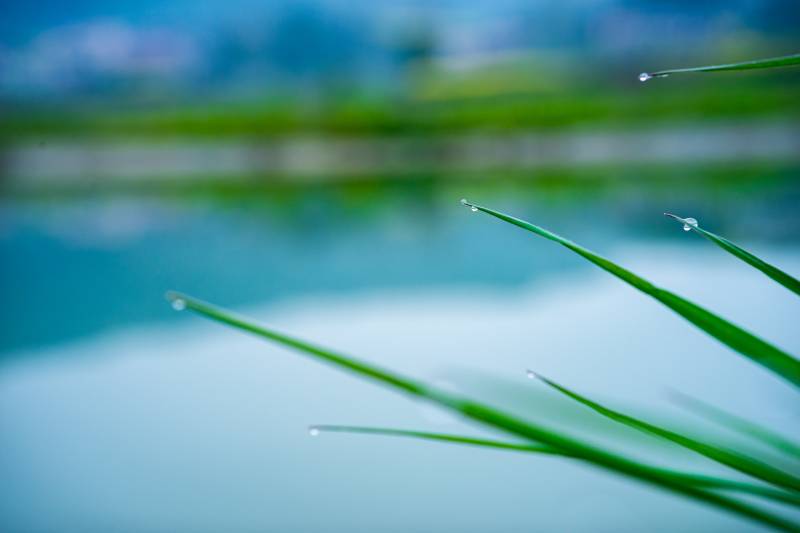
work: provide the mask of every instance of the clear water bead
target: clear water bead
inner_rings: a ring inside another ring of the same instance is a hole
[[[315,437],[319,435],[320,434],[320,430],[316,427],[312,426],[310,428],[309,426],[308,432],[310,436]]]
[[[181,311],[185,309],[186,307],[186,303],[184,299],[180,298],[174,298],[171,302],[171,304],[172,308],[176,311]]]
[[[463,197],[460,201],[462,205],[466,206],[464,207],[469,207],[472,212],[477,212],[478,208],[472,204],[468,202],[468,200],[464,198]]]
[[[698,227],[698,222],[696,219],[692,218],[686,218],[685,220],[684,218],[684,223],[683,230],[685,231],[689,231],[694,228]]]
[[[534,371],[530,370],[527,370],[526,373],[527,378],[530,379],[534,379],[538,376],[537,375]]]
[[[652,79],[653,76],[646,72],[642,72],[638,77],[638,78],[640,82],[645,82],[651,79]]]

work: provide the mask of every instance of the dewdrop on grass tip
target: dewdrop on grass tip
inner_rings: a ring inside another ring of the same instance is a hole
[[[639,82],[646,82],[652,79],[657,78],[665,78],[670,75],[666,73],[660,73],[654,74],[643,72],[638,76]]]
[[[683,230],[687,232],[698,228],[699,223],[697,219],[689,217],[685,218],[680,217],[671,213],[664,213],[664,215],[677,221],[682,224]]]
[[[320,432],[319,428],[315,427],[316,426],[311,426],[308,428],[308,432],[311,437],[315,437],[319,436]]]
[[[186,307],[186,302],[184,298],[182,298],[174,293],[168,291],[166,297],[170,303],[171,307],[176,311],[183,311]]]
[[[463,197],[460,201],[462,205],[469,208],[473,212],[477,212],[478,208],[474,205],[468,202],[468,200],[464,198]]]

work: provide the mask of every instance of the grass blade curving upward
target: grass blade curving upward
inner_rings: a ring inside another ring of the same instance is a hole
[[[779,57],[756,60],[734,63],[697,67],[672,69],[642,73],[639,77],[640,81],[646,81],[653,78],[666,77],[673,74],[684,73],[731,71],[761,69],[770,68],[787,67],[800,65],[800,54],[793,54]]]
[[[555,390],[588,407],[603,416],[622,424],[659,437],[672,442],[719,463],[766,482],[796,492],[800,492],[800,479],[748,456],[727,450],[714,445],[691,438],[608,408],[581,395],[538,374],[534,374],[538,379]]]
[[[528,453],[565,456],[572,457],[546,446],[514,443],[457,435],[410,430],[356,426],[330,425],[312,425],[310,430],[316,432],[331,432],[399,437],[426,440]],[[694,486],[739,492],[761,496],[782,503],[800,506],[800,494],[755,484],[700,474],[690,473],[658,468],[662,474]]]
[[[770,429],[718,408],[683,393],[672,391],[670,395],[676,403],[696,414],[732,430],[763,443],[796,459],[800,459],[800,444]]]
[[[656,299],[707,333],[753,361],[765,367],[796,386],[800,387],[800,362],[787,353],[707,310],[671,292],[656,286],[632,272],[593,252],[569,240],[538,226],[495,210],[462,200],[462,203],[472,209],[481,211],[552,241],[557,242],[644,293]]]
[[[688,220],[670,213],[664,213],[664,215],[681,223],[685,227],[705,237],[726,251],[764,273],[766,275],[796,294],[800,295],[800,281],[774,266],[766,262],[723,237],[717,235],[702,228],[693,220]]]
[[[173,308],[190,310],[215,321],[253,334],[306,354],[313,358],[375,381],[459,414],[471,420],[532,442],[550,447],[612,472],[627,476],[717,507],[783,531],[800,532],[800,525],[774,514],[738,500],[696,487],[662,474],[648,466],[607,451],[537,424],[533,424],[489,406],[436,388],[399,374],[311,344],[256,324],[230,312],[194,298],[170,291],[166,297],[172,302]]]

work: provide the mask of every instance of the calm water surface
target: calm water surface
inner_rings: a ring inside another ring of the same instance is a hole
[[[378,210],[362,199],[320,196],[285,209],[280,202],[179,202],[108,199],[19,203],[3,207],[0,231],[3,307],[0,377],[0,474],[10,489],[0,501],[0,513],[7,531],[758,531],[757,527],[674,497],[566,461],[396,439],[326,434],[309,438],[306,426],[317,423],[364,424],[480,434],[481,430],[427,409],[398,395],[257,340],[169,308],[162,292],[175,288],[232,307],[285,330],[418,377],[439,382],[516,409],[521,415],[559,425],[555,398],[524,377],[527,367],[621,405],[687,417],[667,400],[667,390],[677,388],[800,436],[800,416],[794,391],[633,290],[587,266],[558,247],[458,206],[459,195],[405,195],[393,197]],[[505,195],[492,202],[558,230],[758,332],[789,351],[800,352],[799,303],[759,275],[666,220],[652,201],[567,202],[552,196]],[[793,240],[769,240],[736,224],[736,207],[694,203],[694,216],[714,214],[758,252],[794,273],[800,273],[800,248]],[[677,452],[659,449],[648,457],[714,473],[715,467]],[[784,227],[793,218],[778,210],[763,224]]]

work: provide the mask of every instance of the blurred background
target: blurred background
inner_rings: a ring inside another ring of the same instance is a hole
[[[641,71],[761,58],[799,52],[800,5],[791,0],[469,0],[73,1],[3,2],[0,20],[0,349],[0,528],[4,531],[756,531],[754,525],[569,461],[362,436],[306,434],[309,423],[351,423],[481,434],[481,430],[409,403],[406,399],[215,324],[171,310],[162,295],[173,288],[235,309],[305,338],[557,423],[567,406],[523,377],[527,366],[596,396],[666,416],[691,416],[669,402],[667,391],[675,388],[800,436],[800,412],[789,388],[649,300],[554,245],[458,205],[462,197],[515,214],[566,235],[797,353],[799,304],[768,280],[662,216],[665,210],[692,217],[796,275],[800,267],[800,69],[676,76],[639,83]],[[661,449],[653,459],[692,460]]]

